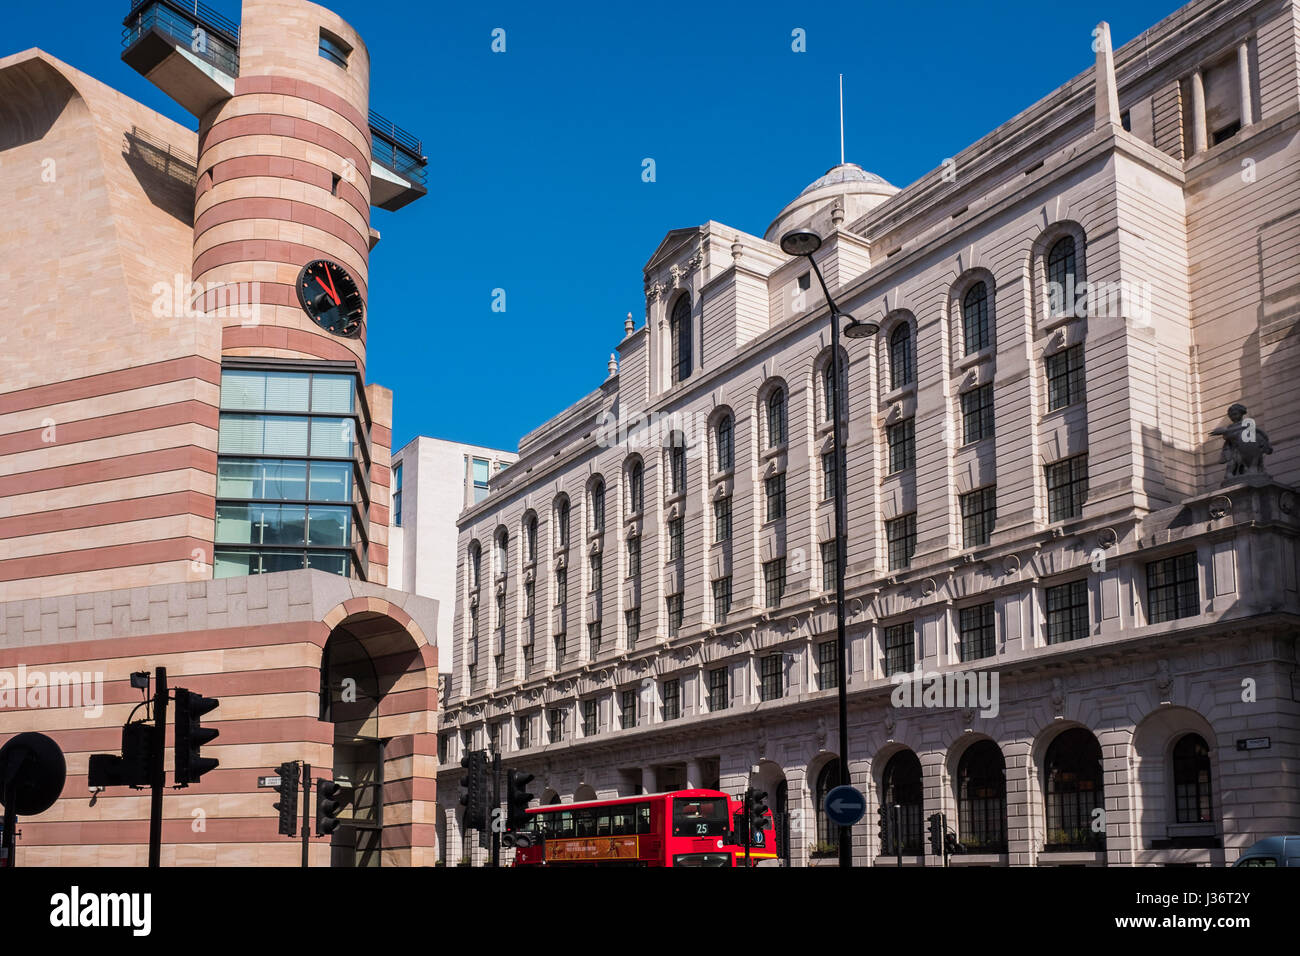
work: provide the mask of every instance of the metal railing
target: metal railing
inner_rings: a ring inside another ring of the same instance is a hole
[[[371,109],[368,116],[372,137],[372,156],[375,161],[394,172],[422,185],[427,181],[427,160],[423,153],[421,140]]]
[[[125,49],[131,47],[150,31],[155,30],[171,38],[197,56],[233,77],[239,75],[239,26],[201,3],[183,2],[176,0],[136,0],[123,23],[122,45]]]

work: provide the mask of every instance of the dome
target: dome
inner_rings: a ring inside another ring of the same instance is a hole
[[[831,168],[827,173],[812,182],[799,194],[801,197],[824,187],[848,183],[862,183],[893,188],[888,182],[878,175],[871,173],[854,163],[846,163]]]
[[[900,190],[878,175],[865,170],[856,163],[843,163],[833,167],[802,190],[779,214],[766,231],[765,238],[774,242],[782,234],[792,228],[812,226],[815,230],[823,233],[831,227],[830,210],[835,206],[842,207],[846,221],[850,223]]]

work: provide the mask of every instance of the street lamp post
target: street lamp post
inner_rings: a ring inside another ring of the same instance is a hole
[[[873,337],[880,329],[873,321],[862,322],[839,310],[830,293],[814,257],[821,244],[821,237],[808,230],[794,230],[781,237],[780,246],[787,255],[807,257],[818,279],[829,307],[833,370],[830,393],[835,463],[834,515],[836,550],[835,586],[836,592],[837,666],[840,785],[850,786],[847,721],[847,685],[845,599],[847,467],[841,406],[841,384],[844,380],[839,347],[840,319],[848,318],[844,336],[855,339]],[[852,867],[851,827],[841,826],[839,837],[839,866]]]

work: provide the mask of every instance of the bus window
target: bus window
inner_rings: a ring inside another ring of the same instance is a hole
[[[572,811],[563,811],[557,816],[560,818],[556,822],[556,827],[551,835],[558,837],[570,837],[574,836],[574,815]]]
[[[649,804],[643,804],[636,807],[637,819],[637,828],[636,832],[639,834],[647,834],[651,832],[651,809]]]
[[[613,813],[612,822],[612,835],[618,836],[636,834],[635,823],[633,814],[630,808],[616,808]]]
[[[699,837],[724,835],[727,828],[728,805],[726,797],[712,798],[678,798],[673,799],[673,814],[672,835],[677,836]]]
[[[595,822],[596,811],[593,809],[583,809],[575,812],[575,836],[580,837],[588,837],[595,836],[596,827]]]
[[[597,815],[596,832],[596,836],[607,836],[611,835],[611,815],[609,811],[602,811]]]

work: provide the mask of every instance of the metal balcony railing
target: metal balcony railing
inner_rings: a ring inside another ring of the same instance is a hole
[[[183,0],[135,0],[123,24],[122,45],[128,50],[153,30],[162,34],[232,77],[239,76],[240,26],[202,3]],[[427,181],[427,160],[423,153],[421,141],[412,134],[371,109],[368,120],[372,137],[372,160],[422,187]]]
[[[233,77],[239,74],[239,26],[201,3],[172,0],[135,0],[129,13],[123,22],[122,46],[128,49],[152,30],[156,30],[189,50],[195,55]]]

